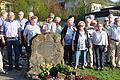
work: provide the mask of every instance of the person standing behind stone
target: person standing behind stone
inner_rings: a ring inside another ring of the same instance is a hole
[[[65,26],[62,30],[61,35],[61,43],[64,47],[64,60],[65,64],[72,66],[70,65],[72,65],[72,57],[73,53],[72,48],[72,44],[73,36],[75,31],[74,26],[74,20],[71,18],[67,20],[67,24]]]
[[[61,18],[59,17],[55,17],[56,29],[56,33],[57,33],[61,34],[62,28],[60,24]]]
[[[77,68],[79,64],[79,58],[81,54],[81,63],[82,69],[86,68],[84,67],[85,65],[85,61],[87,57],[86,58],[87,48],[87,44],[88,46],[87,42],[88,44],[87,39],[87,35],[84,29],[85,27],[85,22],[83,21],[81,21],[79,22],[77,28],[78,26],[78,29],[74,35],[73,40],[73,44],[72,42],[73,46],[72,44],[73,48],[72,47],[73,51],[75,51],[76,58],[74,59],[76,59],[76,63],[75,68]],[[84,57],[84,55],[85,55],[85,56]]]
[[[27,70],[29,70],[29,64],[29,59],[31,55],[31,45],[33,44],[31,44],[33,37],[37,35],[37,34],[41,34],[41,32],[40,27],[36,24],[37,18],[36,16],[32,16],[31,19],[30,24],[26,26],[26,27],[23,34],[25,39],[27,43],[27,60],[28,64],[27,68],[28,68]]]
[[[55,16],[53,13],[50,13],[48,17],[47,22],[45,22],[42,28],[42,33],[55,33],[56,31],[56,25],[53,21]]]
[[[26,27],[23,34],[26,41],[27,41],[27,45],[30,46],[30,41],[32,38],[33,37],[37,34],[41,34],[40,27],[36,24],[37,16],[32,16],[31,19],[30,24],[26,26]]]
[[[103,26],[101,23],[97,24],[96,28],[97,27],[98,27],[97,32],[96,30],[93,34],[93,45],[96,57],[96,66],[97,70],[100,70],[98,69],[103,70],[104,64],[104,60],[103,62],[104,58],[103,60],[104,53],[107,49],[108,43],[108,39],[107,32],[103,30]]]
[[[9,16],[8,21],[7,20],[4,24],[5,32],[6,42],[7,48],[8,58],[8,62],[9,68],[8,66],[8,71],[11,71],[13,68],[13,59],[12,59],[13,57],[12,52],[13,54],[12,50],[12,46],[15,54],[15,68],[16,70],[20,70],[19,63],[19,53],[20,55],[19,48],[19,31],[20,25],[15,19],[14,21],[15,16],[13,12],[9,12]]]
[[[33,12],[29,12],[28,15],[28,20],[25,24],[24,28],[25,30],[26,26],[30,24],[31,17],[35,15],[34,14]]]
[[[120,67],[120,18],[118,17],[119,18],[115,18],[115,24],[112,26],[111,27],[109,30],[108,34],[109,38],[109,45],[110,49],[111,57],[112,66],[115,67]]]

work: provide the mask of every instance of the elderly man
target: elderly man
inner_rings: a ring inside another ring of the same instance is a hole
[[[13,58],[12,52],[13,54],[12,50],[12,46],[15,54],[15,68],[16,70],[20,70],[19,63],[18,64],[19,60],[19,37],[18,39],[19,35],[18,36],[19,31],[18,31],[20,27],[20,25],[15,19],[14,21],[15,16],[13,12],[9,12],[8,22],[7,20],[4,25],[5,30],[4,33],[5,31],[6,42],[7,48],[8,58],[8,62],[9,68],[8,66],[8,71],[11,71],[13,69],[13,65],[12,61],[13,63],[12,56]]]
[[[29,59],[31,55],[31,44],[33,37],[37,35],[37,34],[41,34],[41,32],[40,27],[36,24],[37,18],[38,20],[37,16],[32,16],[31,19],[30,23],[32,24],[28,25],[27,25],[25,29],[23,34],[25,39],[27,43],[27,61],[28,63],[27,70],[29,70]]]
[[[20,33],[20,38],[19,36],[20,40],[20,52],[21,56],[23,56],[22,51],[22,46],[25,46],[24,41],[23,33],[25,25],[25,24],[28,20],[24,18],[24,12],[23,11],[19,11],[18,15],[18,19],[16,20],[20,25],[20,31],[19,29]]]
[[[28,20],[25,24],[24,28],[25,30],[26,26],[30,24],[31,17],[35,15],[34,14],[33,12],[29,12],[28,15]]]
[[[112,66],[115,67],[120,67],[120,18],[115,18],[115,24],[114,25],[110,27],[108,35],[109,35],[109,45],[110,49],[111,57]]]
[[[18,14],[18,20],[17,18],[16,22],[17,20],[20,25],[21,32],[22,30],[23,32],[25,25],[25,24],[28,20],[24,18],[24,12],[22,11],[21,10]]]

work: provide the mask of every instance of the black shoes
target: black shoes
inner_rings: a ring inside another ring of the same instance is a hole
[[[103,71],[104,68],[97,68],[94,70],[99,71]]]
[[[14,68],[19,71],[22,69],[18,66],[15,66]],[[13,67],[8,67],[8,71],[12,71],[13,69]]]
[[[15,69],[19,71],[22,69],[18,66],[15,66]]]
[[[8,71],[12,71],[13,69],[13,67],[9,66],[8,69]]]

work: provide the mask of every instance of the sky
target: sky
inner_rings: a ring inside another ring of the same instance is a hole
[[[114,2],[120,1],[118,0],[110,0]]]

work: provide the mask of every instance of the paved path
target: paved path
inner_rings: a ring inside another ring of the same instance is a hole
[[[20,62],[18,63],[20,63],[22,68],[21,69],[23,70],[19,71],[18,71],[14,69],[11,71],[7,71],[6,69],[8,68],[6,67],[7,65],[5,67],[5,72],[6,70],[7,74],[1,74],[0,72],[0,80],[27,80],[25,77],[24,69],[26,66],[26,61],[21,58],[20,57]],[[6,49],[4,50],[5,54],[6,54],[7,54]],[[5,64],[7,64],[7,60],[6,63]],[[6,59],[6,55],[5,56]]]
[[[28,79],[25,79],[24,74],[23,75],[22,71],[18,71],[14,70],[9,72],[7,73],[9,74],[0,74],[0,80],[26,80]]]

